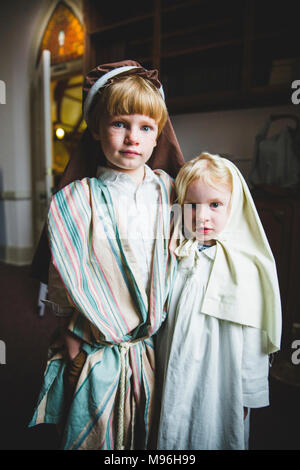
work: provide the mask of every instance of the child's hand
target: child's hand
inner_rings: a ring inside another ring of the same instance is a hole
[[[81,349],[82,340],[77,337],[70,332],[66,330],[65,337],[65,341],[68,357],[71,361],[78,355]]]
[[[244,420],[245,420],[248,414],[248,408],[246,407],[244,407]]]

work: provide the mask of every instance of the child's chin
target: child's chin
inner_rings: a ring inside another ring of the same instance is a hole
[[[211,239],[202,235],[199,235],[197,232],[196,234],[196,238],[198,242],[204,245],[213,245],[215,244],[214,240]]]
[[[200,241],[204,241],[207,237],[204,233],[199,231],[194,231],[196,232],[193,232],[195,237]]]

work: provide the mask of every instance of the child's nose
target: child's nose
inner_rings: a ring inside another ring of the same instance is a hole
[[[139,138],[138,129],[137,129],[133,127],[128,129],[126,134],[125,139],[127,143],[135,145],[139,143]]]
[[[197,205],[196,212],[196,218],[198,222],[199,223],[204,223],[208,221],[209,219],[209,212],[207,208],[203,205]]]

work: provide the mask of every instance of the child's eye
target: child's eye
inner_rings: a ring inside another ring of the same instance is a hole
[[[215,208],[219,208],[217,207],[221,206],[221,203],[217,202],[212,202],[211,205],[211,207]]]
[[[124,123],[120,121],[116,121],[112,123],[112,126],[117,128],[121,128],[124,127]]]
[[[145,125],[143,127],[142,125],[142,130],[146,131],[146,132],[150,131],[151,128],[149,127],[151,126]]]

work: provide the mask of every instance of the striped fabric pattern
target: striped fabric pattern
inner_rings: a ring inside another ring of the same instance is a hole
[[[154,376],[154,349],[152,336],[157,332],[165,316],[165,306],[172,282],[176,260],[168,249],[170,234],[170,211],[173,200],[173,181],[163,170],[156,170],[160,187],[160,193],[156,224],[156,236],[152,266],[150,294],[148,298],[139,272],[134,261],[134,255],[126,241],[126,233],[116,223],[114,205],[107,187],[99,178],[88,178],[72,183],[54,195],[50,208],[48,222],[52,261],[60,276],[72,303],[77,310],[68,328],[84,340],[83,347],[88,355],[77,385],[73,401],[67,418],[62,445],[64,449],[114,449],[116,445],[116,435],[121,366],[120,357],[120,343],[127,342],[133,343],[126,354],[125,424],[125,448],[146,448],[153,412]],[[56,345],[48,362],[43,385],[36,410],[30,425],[46,422],[62,423],[64,410],[63,374],[66,366],[62,346]]]

